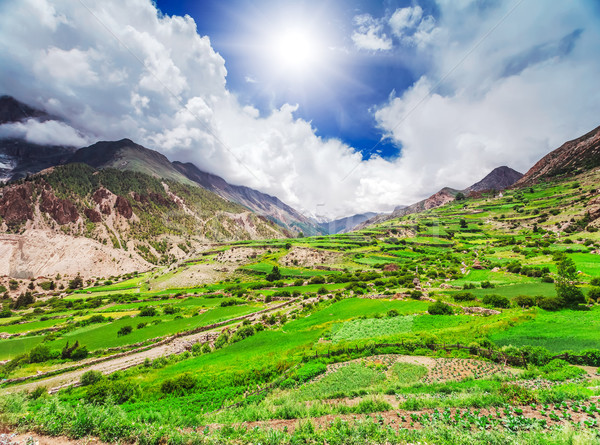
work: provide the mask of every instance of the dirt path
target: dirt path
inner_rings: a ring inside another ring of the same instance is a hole
[[[77,370],[46,378],[12,386],[1,390],[4,394],[22,391],[31,391],[38,387],[46,387],[51,394],[65,387],[78,385],[82,374],[91,370],[99,371],[106,375],[117,371],[143,364],[146,359],[152,360],[162,357],[181,353],[190,349],[193,344],[208,342],[212,344],[223,329],[231,329],[237,321],[241,324],[242,320],[231,319],[226,321],[234,323],[197,333],[178,337],[167,343],[129,355],[115,358],[99,363],[93,364]],[[257,323],[262,314],[253,313],[243,317]],[[267,312],[288,309],[280,307],[282,303],[269,307]],[[297,301],[289,301],[290,306]]]

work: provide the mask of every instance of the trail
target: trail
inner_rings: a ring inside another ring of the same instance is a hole
[[[39,387],[46,387],[49,393],[54,393],[69,386],[77,386],[81,377],[85,372],[93,370],[102,372],[104,374],[109,374],[143,364],[146,359],[153,360],[159,358],[181,353],[190,349],[194,343],[208,343],[213,344],[222,330],[229,329],[237,323],[247,319],[253,322],[257,322],[262,314],[281,309],[287,306],[291,306],[298,301],[294,299],[273,306],[260,311],[220,322],[218,327],[186,335],[176,336],[165,344],[161,344],[142,351],[89,365],[77,370],[67,372],[57,375],[7,387],[0,390],[4,394],[13,393],[21,391],[31,391]]]

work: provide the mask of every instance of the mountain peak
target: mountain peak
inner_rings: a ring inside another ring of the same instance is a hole
[[[502,190],[511,186],[524,176],[523,174],[507,166],[500,166],[491,171],[491,172],[480,181],[465,189],[466,193],[475,192],[480,192],[488,190]]]

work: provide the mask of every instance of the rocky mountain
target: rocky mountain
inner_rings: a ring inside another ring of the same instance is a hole
[[[345,233],[350,231],[360,224],[369,219],[375,217],[378,213],[370,212],[358,214],[347,217],[325,222],[319,223],[320,226],[329,234]]]
[[[105,276],[147,269],[152,265],[167,264],[186,257],[206,248],[207,244],[222,241],[287,237],[287,233],[273,222],[196,185],[187,185],[176,181],[156,178],[144,173],[106,168],[98,171],[86,164],[74,163],[52,168],[32,177],[0,187],[0,274],[19,277],[48,276],[80,273],[85,276]]]
[[[202,171],[192,163],[183,163],[176,161],[171,164],[183,175],[206,189],[215,193],[225,199],[235,202],[244,206],[256,213],[267,217],[293,233],[302,233],[309,236],[329,233],[327,231],[276,197],[258,191],[245,186],[233,185],[216,175]]]
[[[35,145],[18,139],[0,139],[0,181],[7,181],[19,179],[53,166],[69,163],[83,163],[98,169],[112,168],[123,171],[134,171],[190,185],[195,184],[215,193],[225,199],[240,204],[248,209],[273,221],[289,232],[289,236],[295,236],[301,232],[307,235],[318,235],[326,233],[318,224],[275,197],[244,186],[231,185],[222,178],[200,170],[194,164],[177,162],[171,163],[163,154],[137,144],[129,139],[124,139],[117,141],[102,141],[78,150],[72,147]],[[45,120],[51,118],[48,114],[24,104],[9,96],[1,96],[0,101],[0,124],[5,123],[18,122],[28,119]]]
[[[462,192],[466,195],[473,192],[481,192],[493,190],[499,191],[510,187],[523,177],[523,174],[507,166],[503,166],[496,168],[480,181],[467,188]]]
[[[567,142],[544,157],[533,166],[515,185],[516,187],[528,185],[539,181],[543,179],[547,179],[563,175],[575,175],[600,166],[600,127],[598,127],[588,133],[576,139]]]
[[[8,138],[0,140],[0,182],[4,182],[19,179],[38,172],[49,167],[63,163],[76,151],[75,147],[34,144],[21,139]],[[0,125],[17,123],[32,119],[43,121],[51,118],[47,113],[24,104],[9,96],[0,96]]]
[[[410,214],[422,212],[434,208],[439,207],[455,199],[458,194],[461,193],[466,196],[477,193],[494,190],[498,191],[506,189],[516,183],[523,175],[511,168],[504,166],[495,169],[478,182],[463,190],[454,189],[449,187],[445,187],[434,194],[423,200],[408,206],[397,206],[391,214],[380,214],[356,226],[355,229],[359,229],[395,218],[399,218]]]

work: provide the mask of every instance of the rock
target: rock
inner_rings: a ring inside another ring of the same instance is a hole
[[[33,218],[32,197],[32,191],[31,184],[27,183],[5,189],[0,199],[0,216],[5,220],[7,224],[19,224]]]
[[[84,212],[85,216],[93,223],[97,223],[101,222],[102,218],[100,213],[94,209],[86,208],[85,207]]]
[[[110,194],[110,193],[107,189],[101,188],[92,194],[92,198],[96,204],[101,204],[103,200],[109,198]]]
[[[131,218],[133,214],[133,211],[131,205],[127,199],[120,196],[117,196],[115,207],[116,211],[127,219]]]
[[[79,218],[79,214],[74,204],[69,200],[57,198],[52,191],[43,190],[40,205],[40,210],[49,214],[55,221],[61,225],[74,222]]]

